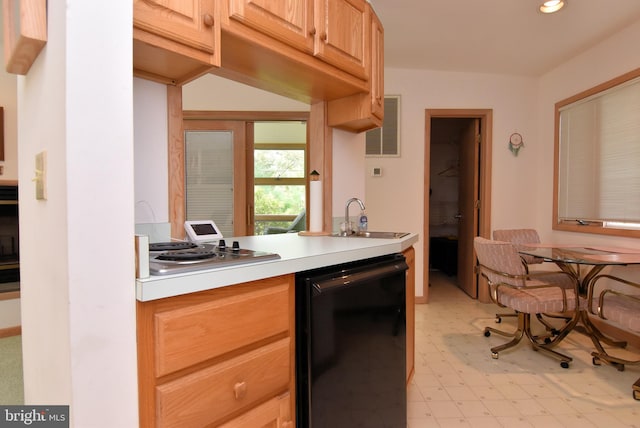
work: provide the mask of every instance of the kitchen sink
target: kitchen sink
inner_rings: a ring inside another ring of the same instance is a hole
[[[407,232],[391,232],[369,231],[358,231],[360,232],[355,232],[348,235],[339,234],[335,234],[332,236],[339,237],[343,237],[366,238],[389,239],[399,239],[410,234]]]

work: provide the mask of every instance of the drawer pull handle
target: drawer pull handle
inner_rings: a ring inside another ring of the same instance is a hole
[[[215,23],[214,19],[211,15],[207,13],[208,14],[204,14],[203,21],[205,26],[208,27],[213,27]]]
[[[238,400],[242,399],[246,395],[247,389],[247,385],[245,381],[241,382],[239,382],[234,385],[234,392],[236,400]]]

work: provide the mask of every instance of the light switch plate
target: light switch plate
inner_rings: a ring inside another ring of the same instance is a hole
[[[36,200],[47,200],[46,187],[46,150],[36,154],[35,161],[35,177],[34,179],[36,187],[35,189],[36,193]]]

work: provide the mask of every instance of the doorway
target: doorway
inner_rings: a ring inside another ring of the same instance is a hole
[[[473,240],[475,236],[489,236],[490,228],[491,129],[492,125],[492,110],[447,109],[443,110],[426,110],[425,121],[425,179],[424,284],[423,301],[428,302],[429,270],[434,269],[444,272],[468,295],[483,302],[489,301],[488,295],[478,285]]]

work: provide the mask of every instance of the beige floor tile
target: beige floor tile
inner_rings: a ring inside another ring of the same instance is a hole
[[[511,340],[493,333],[488,339],[482,334],[486,325],[509,331],[514,330],[515,318],[504,317],[500,324],[495,323],[495,312],[507,313],[493,304],[482,304],[463,293],[452,282],[455,278],[431,272],[430,303],[416,306],[416,372],[408,394],[409,428],[440,427],[575,427],[640,428],[640,401],[632,400],[631,386],[640,376],[640,366],[629,366],[622,373],[609,366],[594,366],[590,354],[593,346],[587,336],[573,332],[556,349],[573,357],[573,361],[568,369],[561,368],[558,361],[534,351],[524,342],[509,350],[501,352],[498,359],[492,358],[490,348]]]

